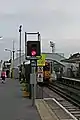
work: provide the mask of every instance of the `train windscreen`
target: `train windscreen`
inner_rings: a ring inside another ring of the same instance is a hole
[[[46,63],[44,67],[45,72],[46,71],[50,71],[50,64],[48,63]]]

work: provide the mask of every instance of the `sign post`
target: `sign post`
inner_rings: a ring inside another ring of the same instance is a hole
[[[35,70],[36,66],[36,62],[37,61],[33,60],[31,62],[31,66],[32,70],[31,68],[30,81],[31,86],[32,98],[32,106],[36,105],[35,104],[36,92],[36,75]]]
[[[38,71],[37,78],[37,82],[43,82],[43,67],[38,67]]]
[[[43,82],[43,66],[45,66],[45,61],[46,55],[44,54],[42,54],[40,59],[38,61],[37,59],[38,72],[37,78],[37,82]]]

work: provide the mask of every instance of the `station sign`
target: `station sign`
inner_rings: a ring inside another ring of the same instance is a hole
[[[38,73],[37,82],[43,82],[43,73]]]
[[[43,82],[43,67],[38,67],[38,71],[37,78],[37,82]]]
[[[41,58],[38,60],[37,61],[37,66],[45,66],[45,62],[46,56],[45,54],[41,54]]]

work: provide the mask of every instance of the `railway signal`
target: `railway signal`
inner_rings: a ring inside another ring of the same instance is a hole
[[[40,56],[41,53],[40,48],[40,41],[27,41],[27,56],[31,56],[32,58],[32,56],[37,57],[35,56]]]
[[[36,72],[37,64],[37,60],[41,58],[41,53],[40,38],[40,33],[39,32],[35,33],[26,33],[25,31],[25,54],[26,56],[24,57],[28,60],[30,60],[31,67],[30,80],[29,87],[30,85],[30,98],[32,98],[32,105],[35,105],[36,91]],[[38,38],[37,41],[28,41],[28,35],[37,35]]]

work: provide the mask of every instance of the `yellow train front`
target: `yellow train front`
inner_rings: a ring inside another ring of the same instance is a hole
[[[43,68],[43,80],[44,84],[48,84],[50,82],[50,78],[52,73],[52,67],[51,62],[46,61],[45,64],[45,66]]]

